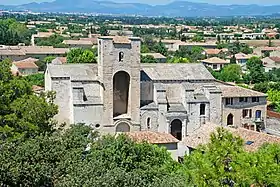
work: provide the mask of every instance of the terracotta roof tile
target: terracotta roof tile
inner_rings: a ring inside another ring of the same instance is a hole
[[[38,67],[34,62],[30,61],[19,61],[17,62],[13,62],[13,63],[17,68],[26,69],[38,69]]]
[[[206,49],[205,52],[206,54],[211,55],[216,55],[220,53],[222,51],[219,49]]]
[[[180,141],[178,140],[170,134],[166,133],[155,132],[149,131],[137,131],[139,132],[134,132],[124,133],[133,140],[137,142],[145,142],[145,141],[152,144],[161,144],[176,143]]]
[[[211,64],[227,64],[231,62],[215,57],[207,59],[203,60],[200,61]]]
[[[244,146],[245,150],[250,152],[258,150],[260,147],[266,143],[279,143],[280,145],[280,137],[278,137],[271,135],[250,130],[248,130],[244,128],[236,128],[223,127],[225,128],[235,135],[241,137],[244,141]],[[217,128],[222,126],[209,123],[207,123],[200,128],[191,135],[184,138],[183,141],[184,144],[189,147],[196,148],[200,145],[206,144],[210,142],[210,134],[217,131],[216,130]],[[249,141],[253,143],[249,145],[245,143]]]
[[[267,95],[263,94],[263,93],[248,89],[237,86],[231,86],[221,85],[220,88],[222,92],[222,97],[226,98],[235,97],[250,97],[259,96],[264,97]]]
[[[280,63],[280,57],[275,57],[277,56],[273,57],[269,57],[270,59],[277,63]]]

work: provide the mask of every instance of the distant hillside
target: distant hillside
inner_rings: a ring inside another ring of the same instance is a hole
[[[65,12],[88,13],[115,14],[122,14],[150,16],[173,16],[171,17],[182,16],[190,17],[193,16],[239,16],[264,15],[268,15],[280,13],[280,5],[270,6],[248,5],[216,5],[204,3],[196,3],[185,1],[177,1],[164,5],[160,5],[152,6],[147,4],[133,3],[117,3],[110,1],[82,0],[57,0],[53,2],[39,3],[33,3],[16,6],[1,6],[0,4],[0,9],[9,10],[28,10],[38,12]]]

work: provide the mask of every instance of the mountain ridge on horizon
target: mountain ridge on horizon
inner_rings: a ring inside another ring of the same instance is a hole
[[[107,0],[80,0],[78,5],[74,3],[69,3],[70,0],[56,0],[52,2],[43,2],[39,3],[35,2],[19,5],[0,5],[0,9],[5,10],[23,11],[27,10],[35,12],[51,12],[58,13],[56,12],[64,13],[68,12],[75,13],[109,14],[126,15],[159,16],[182,17],[212,16],[240,16],[269,15],[273,14],[280,13],[280,5],[256,5],[258,4],[242,5],[235,4],[229,5],[218,5],[206,3],[199,3],[187,1],[177,0],[167,4],[163,5],[151,5],[143,3],[119,3]],[[75,2],[77,0],[73,0]]]

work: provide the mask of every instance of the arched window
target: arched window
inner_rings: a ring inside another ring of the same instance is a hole
[[[229,114],[227,117],[227,125],[230,126],[234,124],[234,118],[233,114]]]
[[[177,119],[171,122],[171,134],[176,138],[181,141],[182,139],[182,124],[181,120]]]
[[[151,126],[151,117],[150,119],[148,116],[146,125],[148,130],[150,130]]]
[[[124,53],[123,52],[119,52],[119,62],[122,62],[124,57]]]
[[[200,104],[200,115],[205,115],[206,113],[206,105],[204,104]]]

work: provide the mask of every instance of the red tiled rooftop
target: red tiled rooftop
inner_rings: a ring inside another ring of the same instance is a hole
[[[238,136],[244,140],[244,146],[245,150],[250,152],[257,151],[260,147],[266,143],[279,143],[280,145],[280,137],[275,136],[250,130],[248,130],[244,128],[236,128],[223,127],[225,128],[235,135]],[[206,124],[202,126],[195,132],[191,135],[183,139],[183,142],[186,146],[194,148],[198,147],[200,145],[206,144],[210,142],[210,135],[211,133],[215,133],[217,128],[222,126],[209,123]],[[247,146],[246,142],[251,140],[252,144],[248,145]]]
[[[161,144],[176,143],[180,141],[178,140],[170,134],[166,133],[155,132],[149,131],[137,131],[139,132],[134,132],[124,133],[133,140],[137,142],[147,142],[153,144]]]
[[[275,57],[277,56],[273,57],[269,57],[270,59],[277,63],[280,63],[280,57]]]
[[[24,69],[34,69],[39,67],[33,62],[31,61],[19,61],[17,62],[13,62],[13,63],[17,68]]]
[[[211,55],[216,55],[220,53],[222,51],[219,49],[206,49],[205,52],[206,54]]]

